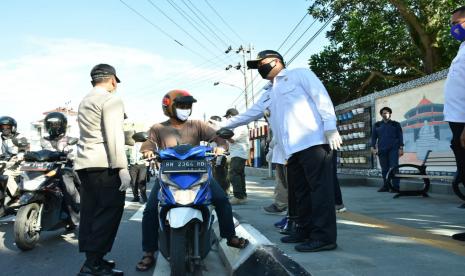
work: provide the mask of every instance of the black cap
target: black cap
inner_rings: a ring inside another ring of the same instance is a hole
[[[116,76],[116,72],[114,67],[110,65],[106,64],[99,64],[95,66],[92,69],[90,74],[92,79],[106,78],[107,77],[113,75],[118,83],[120,83],[120,81],[118,77]]]
[[[249,69],[257,69],[258,67],[258,63],[262,60],[266,58],[273,57],[275,57],[281,60],[281,61],[284,65],[284,61],[283,58],[280,53],[276,52],[278,51],[269,50],[265,50],[258,53],[256,59],[250,60],[247,61],[247,65]]]
[[[215,116],[211,116],[210,119],[211,120],[218,121],[216,122],[221,122],[222,121],[221,117],[214,115]]]
[[[231,108],[227,110],[225,115],[222,117],[235,116],[239,114],[240,113],[236,110],[238,109],[232,108]]]

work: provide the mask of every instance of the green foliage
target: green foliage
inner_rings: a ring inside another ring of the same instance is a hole
[[[331,17],[334,12],[336,16],[327,35],[331,43],[321,52],[310,57],[309,62],[310,67],[323,81],[336,104],[344,102],[407,81],[447,68],[455,55],[459,44],[449,34],[450,11],[463,4],[459,1],[443,0],[366,0],[362,1],[350,0],[315,0],[309,9],[309,13],[316,18],[323,21]]]

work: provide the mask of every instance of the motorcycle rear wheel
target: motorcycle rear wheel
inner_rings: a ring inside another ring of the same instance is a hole
[[[40,237],[40,232],[34,230],[36,224],[41,222],[37,221],[39,216],[40,208],[39,204],[35,203],[31,203],[21,207],[18,211],[15,221],[14,226],[14,235],[16,246],[20,249],[24,251],[33,249],[36,245]]]

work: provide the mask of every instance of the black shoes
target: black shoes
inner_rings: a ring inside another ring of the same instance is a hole
[[[465,232],[463,233],[459,233],[452,235],[452,237],[454,240],[465,241]]]
[[[94,266],[89,265],[85,264],[82,267],[80,271],[77,275],[80,276],[122,276],[124,275],[123,271],[114,269],[115,264],[114,261],[103,260],[103,261],[100,265]]]
[[[328,250],[332,250],[337,248],[337,244],[335,243],[325,243],[317,240],[313,240],[313,241],[306,242],[295,246],[295,250],[296,250],[300,252],[316,252]]]
[[[382,187],[377,191],[380,192],[389,192],[389,188],[388,188],[384,186]]]
[[[104,266],[106,266],[112,269],[114,269],[116,265],[115,261],[113,260],[109,260],[103,259],[102,261]]]
[[[280,239],[282,243],[299,243],[304,242],[308,240],[310,236],[309,234],[304,232],[301,230],[296,230],[298,231],[291,232],[290,235],[283,237]]]
[[[139,197],[136,198],[135,196],[131,201],[132,202],[139,202],[140,201]]]

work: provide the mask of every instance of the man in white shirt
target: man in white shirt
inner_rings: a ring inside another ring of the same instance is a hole
[[[229,165],[228,178],[233,188],[233,197],[229,200],[232,205],[242,204],[246,203],[247,199],[245,176],[245,164],[249,157],[249,132],[247,126],[243,125],[234,129],[234,137],[228,140],[229,145],[230,161]],[[238,115],[240,113],[234,108],[229,108],[224,117],[228,119]]]
[[[288,183],[295,187],[295,193],[298,217],[297,221],[298,227],[297,232],[281,239],[282,242],[293,243],[301,243],[294,248],[298,251],[305,252],[312,252],[335,249],[337,232],[334,204],[334,189],[332,173],[332,150],[340,147],[342,140],[336,128],[336,117],[332,102],[323,84],[311,70],[304,68],[286,70],[282,56],[276,51],[266,50],[258,53],[257,59],[247,61],[247,66],[252,69],[257,69],[261,76],[271,82],[258,101],[247,111],[232,118],[224,126],[228,128],[234,128],[262,117],[266,110],[270,114],[269,121],[276,137],[276,142],[284,151],[287,161]]]
[[[461,44],[457,55],[453,60],[449,70],[445,86],[444,121],[448,122],[453,135],[451,143],[451,147],[455,156],[457,165],[459,180],[457,180],[465,184],[465,5],[453,11],[450,23],[451,27],[451,35],[462,43]],[[465,241],[465,233],[460,233],[452,236],[454,239],[458,240]]]

